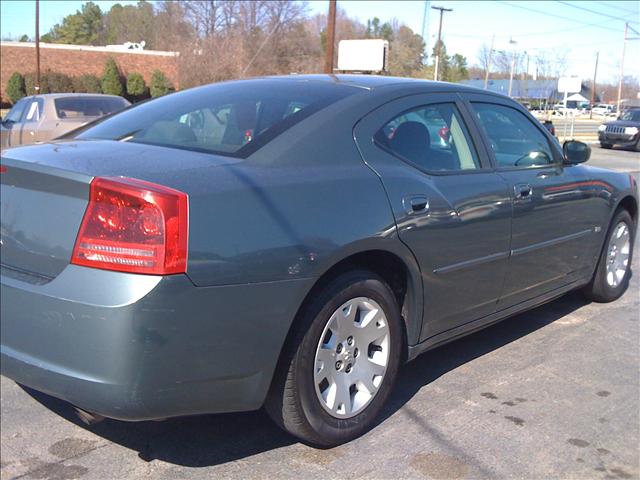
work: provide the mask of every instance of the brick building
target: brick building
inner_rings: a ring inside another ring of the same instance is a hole
[[[84,74],[91,74],[100,77],[103,72],[105,63],[108,58],[113,58],[124,76],[134,72],[142,74],[148,85],[154,70],[161,70],[177,89],[179,87],[178,70],[178,53],[174,52],[143,50],[125,50],[115,47],[98,47],[90,46],[40,43],[40,56],[41,72],[51,71],[68,75],[74,77]],[[6,95],[6,86],[11,75],[15,72],[23,74],[35,72],[36,57],[35,43],[27,42],[0,42],[0,104],[8,102]]]

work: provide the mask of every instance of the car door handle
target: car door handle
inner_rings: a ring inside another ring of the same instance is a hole
[[[405,210],[407,214],[420,214],[428,212],[429,208],[429,202],[427,197],[423,195],[416,195],[412,196],[404,197],[402,201]]]
[[[528,200],[532,198],[533,190],[530,184],[517,184],[514,186],[515,200]]]

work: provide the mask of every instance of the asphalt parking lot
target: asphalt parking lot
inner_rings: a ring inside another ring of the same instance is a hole
[[[80,423],[68,404],[35,392],[27,392],[6,378],[1,377],[1,478],[66,480],[76,478],[336,478],[640,478],[640,250],[637,243],[631,287],[621,299],[609,305],[588,303],[575,293],[423,355],[404,367],[381,424],[362,438],[332,450],[317,450],[304,446],[275,427],[263,412],[195,417],[156,422],[127,423],[108,420],[88,428]],[[632,173],[640,180],[640,153],[604,149],[594,146],[591,164]]]

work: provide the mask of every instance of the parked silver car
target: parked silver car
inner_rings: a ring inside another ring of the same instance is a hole
[[[118,96],[96,94],[62,93],[60,94],[45,94],[26,97],[19,100],[2,120],[0,130],[0,147],[5,148],[28,144],[43,142],[57,137],[107,114],[122,110],[131,104],[125,99]]]

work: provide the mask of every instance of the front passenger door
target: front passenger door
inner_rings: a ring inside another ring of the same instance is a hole
[[[590,249],[591,237],[594,233],[594,225],[591,216],[588,197],[584,190],[588,178],[581,165],[564,165],[557,143],[552,143],[541,125],[512,102],[495,98],[477,95],[471,102],[471,108],[479,124],[499,175],[507,181],[513,204],[512,234],[508,272],[503,295],[499,303],[499,311],[571,283],[585,276],[591,265]]]

